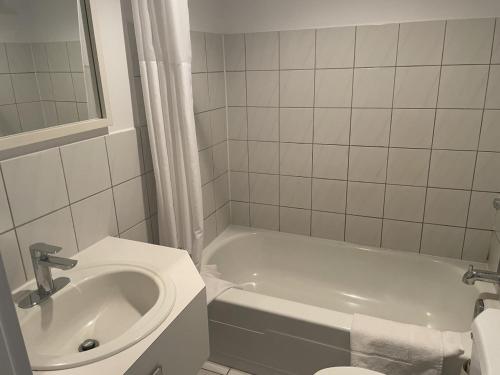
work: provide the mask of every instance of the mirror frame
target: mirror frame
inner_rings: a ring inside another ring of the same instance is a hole
[[[93,58],[94,68],[97,84],[97,92],[101,109],[102,118],[91,119],[72,123],[68,123],[31,131],[0,137],[0,153],[9,152],[18,148],[33,147],[49,142],[56,143],[60,140],[86,133],[93,134],[99,130],[107,132],[107,128],[112,125],[109,95],[107,87],[104,64],[98,62],[103,61],[103,50],[100,38],[100,31],[98,22],[93,22],[91,4],[96,0],[80,0],[82,17],[87,20],[84,24],[87,30],[89,37],[88,45],[89,53]]]

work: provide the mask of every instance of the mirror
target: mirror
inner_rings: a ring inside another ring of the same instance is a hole
[[[104,110],[100,98],[100,86],[96,67],[95,48],[92,43],[90,29],[91,22],[87,17],[87,8],[84,0],[0,0],[0,137],[10,136],[77,122],[103,118]]]

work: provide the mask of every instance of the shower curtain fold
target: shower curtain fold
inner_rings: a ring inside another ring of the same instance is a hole
[[[158,206],[159,244],[187,250],[198,268],[203,247],[203,212],[200,171],[194,118],[191,76],[191,58],[189,17],[187,0],[132,0],[133,13],[146,115],[156,184]]]

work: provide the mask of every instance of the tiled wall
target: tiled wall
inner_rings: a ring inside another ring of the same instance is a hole
[[[192,64],[192,79],[195,116],[200,163],[202,184],[205,236],[205,243],[208,243],[227,227],[229,220],[228,148],[226,122],[226,103],[224,69],[223,44],[222,35],[208,33],[192,32],[191,37],[193,59]]]
[[[477,260],[486,260],[494,215],[492,201],[500,191],[500,22],[492,19],[408,23],[323,29],[224,35],[228,112],[232,223],[436,255]]]
[[[35,43],[5,43],[0,45],[0,136],[38,129],[50,126],[89,119],[87,98],[80,45],[79,41],[69,42]]]
[[[62,256],[71,256],[108,235],[149,242],[157,242],[157,232],[156,197],[151,159],[147,140],[140,134],[148,134],[140,128],[58,147],[0,162],[0,250],[5,264],[10,287],[15,288],[34,276],[28,246],[35,242],[46,242],[63,247]]]

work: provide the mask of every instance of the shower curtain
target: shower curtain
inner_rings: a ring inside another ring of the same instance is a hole
[[[187,250],[198,268],[203,245],[203,217],[201,181],[194,119],[191,77],[191,55],[189,17],[187,0],[132,0],[133,17],[139,57],[140,70],[157,192],[159,232],[159,244]]]

